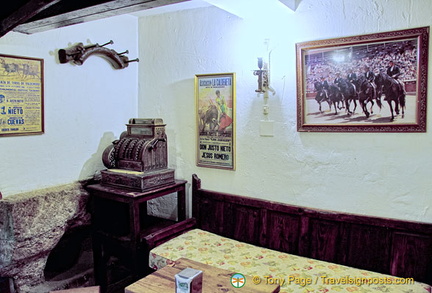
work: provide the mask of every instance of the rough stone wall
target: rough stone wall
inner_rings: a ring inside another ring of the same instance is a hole
[[[75,183],[9,196],[0,201],[0,276],[13,278],[17,293],[23,293],[32,292],[31,288],[44,282],[44,270],[49,253],[56,245],[67,230],[79,226],[90,224],[90,215],[87,210],[87,205],[89,196],[80,183]]]

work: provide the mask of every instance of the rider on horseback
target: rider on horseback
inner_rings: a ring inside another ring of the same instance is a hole
[[[324,77],[321,77],[321,81],[316,81],[314,84],[315,89],[317,93],[323,92],[326,98],[328,97],[328,93],[329,85],[327,81],[326,81]]]
[[[395,63],[391,60],[390,59],[389,66],[387,69],[387,74],[393,78],[396,79],[401,75],[400,68],[394,64]]]
[[[402,81],[397,78],[402,74],[399,67],[396,65],[394,63],[391,59],[389,62],[389,66],[387,69],[387,74],[395,80],[398,84],[401,91],[401,92],[405,93],[404,85]]]
[[[323,77],[321,77],[321,82],[325,91],[328,91],[329,87],[328,81]]]
[[[357,80],[357,76],[355,72],[354,73],[352,69],[349,69],[349,72],[347,76],[347,80],[352,83],[355,84],[356,84]]]
[[[315,97],[315,100],[318,102],[319,106],[319,110],[321,113],[321,103],[326,101],[328,103],[330,108],[330,104],[328,94],[329,85],[328,83],[323,76],[319,79],[321,79],[321,81],[316,80],[314,84],[315,90],[317,93]]]
[[[364,76],[365,76],[367,81],[373,86],[374,90],[374,92],[376,92],[375,75],[371,69],[367,66],[364,66],[364,70],[365,70]]]
[[[339,72],[336,73],[336,79],[335,77],[334,84],[335,84],[339,86],[342,82],[343,80]]]
[[[365,69],[365,73],[364,74],[366,78],[369,82],[373,83],[375,79],[375,76],[372,70],[367,66],[365,66],[364,69]]]

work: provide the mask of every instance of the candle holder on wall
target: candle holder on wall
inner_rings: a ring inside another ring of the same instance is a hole
[[[116,69],[122,69],[127,67],[130,62],[139,62],[138,58],[131,60],[123,54],[127,54],[130,52],[127,50],[118,54],[115,50],[107,48],[104,46],[115,43],[111,40],[103,45],[99,45],[98,43],[86,46],[84,46],[82,42],[72,47],[65,49],[61,49],[58,51],[59,59],[60,63],[64,64],[70,62],[71,62],[77,65],[82,65],[86,59],[93,55],[98,55],[103,57],[110,62],[112,66]]]
[[[259,96],[263,97],[264,101],[263,110],[264,119],[260,121],[260,136],[274,136],[274,121],[269,119],[269,104],[268,106],[269,92],[275,95],[275,91],[270,85],[270,59],[271,51],[268,50],[268,45],[269,41],[267,38],[264,43],[266,51],[264,56],[268,54],[268,58],[258,57],[258,70],[254,70],[253,74],[258,77],[258,87],[255,91]]]
[[[258,57],[258,70],[254,70],[253,74],[258,77],[258,87],[255,91],[255,92],[262,93],[266,92],[267,87],[268,89],[269,83],[269,77],[268,72],[269,72],[267,64],[266,63],[264,68],[263,58],[262,57]]]
[[[258,77],[258,88],[254,91],[256,92],[264,97],[263,113],[267,119],[269,113],[268,98],[269,97],[268,92],[271,92],[275,96],[275,91],[270,85],[270,58],[271,50],[268,54],[268,62],[264,61],[263,57],[258,57],[258,70],[253,70],[253,74]],[[268,40],[264,43],[267,44]]]

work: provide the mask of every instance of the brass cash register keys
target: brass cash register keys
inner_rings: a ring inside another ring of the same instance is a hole
[[[165,126],[162,119],[158,118],[153,119],[131,118],[127,126],[127,130],[121,134],[120,138],[107,147],[103,153],[102,158],[103,163],[109,169],[101,171],[102,178],[101,183],[106,185],[110,185],[135,189],[142,191],[149,190],[157,187],[174,183],[174,170],[167,168],[168,164],[167,159],[167,137],[165,131]]]

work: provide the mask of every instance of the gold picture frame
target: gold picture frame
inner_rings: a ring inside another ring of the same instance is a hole
[[[429,26],[410,29],[323,40],[296,43],[297,71],[297,130],[301,132],[426,132],[426,124],[427,74],[428,62]],[[388,78],[388,72],[396,78]],[[395,69],[399,69],[399,73],[394,75]]]
[[[235,152],[236,122],[236,86],[235,73],[218,73],[216,74],[199,74],[195,75],[195,93],[197,136],[197,166],[231,170],[235,170],[236,164]]]
[[[25,57],[0,54],[0,136],[29,135],[41,134],[44,133],[44,70],[44,59]]]

